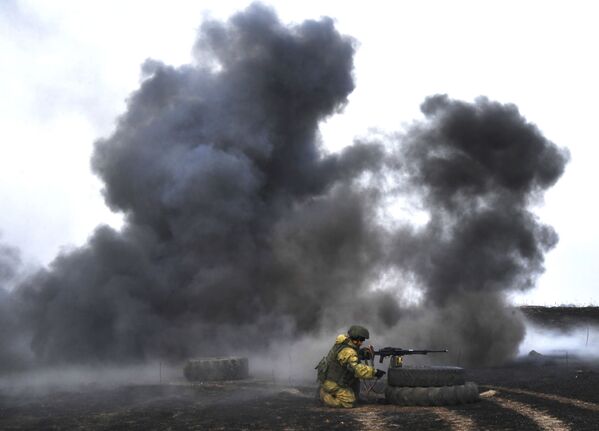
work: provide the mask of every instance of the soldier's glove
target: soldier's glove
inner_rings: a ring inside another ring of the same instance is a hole
[[[375,373],[375,377],[378,379],[382,377],[386,374],[386,372],[379,369],[377,369]]]

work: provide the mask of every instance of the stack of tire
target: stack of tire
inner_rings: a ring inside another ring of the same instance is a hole
[[[187,360],[183,371],[185,378],[190,381],[214,381],[247,379],[249,374],[249,366],[247,358],[239,357],[218,357],[214,358],[204,358]]]
[[[440,406],[472,403],[479,400],[478,386],[473,382],[466,382],[464,369],[459,367],[445,366],[415,367],[406,366],[402,367],[389,367],[387,377],[387,386],[385,390],[385,396],[388,403],[405,406]]]

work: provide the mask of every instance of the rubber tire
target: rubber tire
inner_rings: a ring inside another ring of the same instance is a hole
[[[406,366],[402,367],[389,367],[387,377],[388,385],[406,387],[435,387],[461,385],[465,384],[465,378],[464,369],[460,367],[446,366],[439,366],[419,367]]]
[[[459,385],[436,387],[409,387],[387,386],[385,393],[386,400],[391,404],[406,406],[440,406],[462,404],[466,404],[476,402],[480,399],[477,385],[473,382],[467,382],[463,385]]]
[[[188,360],[184,368],[183,373],[186,379],[190,381],[204,381],[227,380],[237,380],[249,378],[249,364],[247,358],[235,357],[229,357],[227,358],[207,358]]]

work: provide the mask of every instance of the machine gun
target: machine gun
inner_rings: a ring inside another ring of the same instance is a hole
[[[372,350],[373,357],[375,356],[379,356],[379,362],[382,363],[384,358],[388,356],[390,357],[395,356],[401,357],[407,355],[411,355],[420,354],[425,355],[429,353],[446,353],[449,351],[447,349],[441,350],[424,350],[406,349],[390,347],[385,347],[378,350]]]
[[[369,347],[360,349],[359,354],[359,358],[362,360],[369,360],[374,361],[374,356],[379,356],[379,362],[382,363],[385,357],[392,357],[391,366],[397,367],[401,366],[403,356],[420,354],[421,355],[425,355],[429,353],[447,353],[448,349],[440,350],[427,350],[405,349],[393,347],[386,347],[376,350],[371,346]]]

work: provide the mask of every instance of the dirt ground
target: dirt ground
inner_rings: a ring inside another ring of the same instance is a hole
[[[92,386],[68,390],[0,392],[0,430],[306,430],[459,430],[599,430],[599,361],[587,362],[571,357],[530,357],[505,366],[493,368],[468,369],[468,380],[476,382],[486,397],[474,404],[444,407],[402,407],[385,404],[381,384],[367,395],[357,408],[349,410],[337,410],[324,407],[315,400],[316,385],[312,383],[277,383],[266,380],[251,380],[200,384],[176,383],[157,385],[138,385]],[[549,313],[552,326],[559,313],[534,310],[535,315]]]
[[[474,404],[446,407],[401,407],[384,404],[382,397],[372,393],[357,408],[350,410],[334,410],[319,405],[314,398],[316,386],[280,385],[271,382],[251,380],[239,382],[122,386],[109,389],[88,388],[64,392],[0,394],[0,430],[72,429],[77,430],[295,430],[391,430],[408,429],[433,430],[598,430],[599,424],[599,364],[571,363],[520,363],[505,367],[468,370],[468,379],[478,383],[481,391],[493,395]]]

